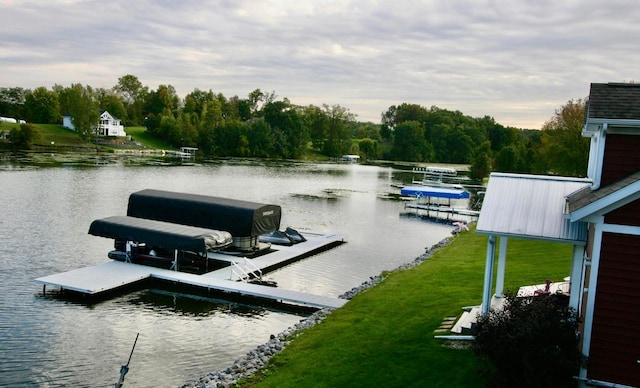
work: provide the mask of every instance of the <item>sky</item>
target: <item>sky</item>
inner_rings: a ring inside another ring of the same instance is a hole
[[[49,88],[56,84],[69,87],[73,82],[110,90],[122,76],[132,74],[153,91],[160,85],[173,85],[181,99],[196,89],[245,98],[256,88],[290,100],[294,105],[341,105],[357,116],[357,120],[380,123],[380,115],[392,105],[408,103],[459,111],[473,117],[491,116],[501,125],[538,130],[568,101],[588,97],[590,82],[639,82],[638,69],[640,26],[640,3],[635,0],[378,0],[170,0],[26,0],[0,0],[0,87]]]

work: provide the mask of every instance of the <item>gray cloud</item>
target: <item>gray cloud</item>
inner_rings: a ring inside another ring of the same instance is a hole
[[[364,120],[378,121],[381,113],[391,105],[406,102],[457,110],[472,116],[492,115],[499,123],[525,128],[538,128],[567,100],[586,97],[590,82],[627,81],[634,79],[637,26],[640,6],[624,0],[531,1],[488,0],[484,1],[350,1],[328,0],[264,1],[122,1],[73,0],[37,1],[6,0],[0,4],[4,20],[0,28],[0,86],[39,87],[80,82],[96,87],[113,87],[124,74],[133,74],[153,90],[160,84],[172,84],[182,97],[196,88],[245,97],[254,88],[271,91],[298,104],[341,104]]]

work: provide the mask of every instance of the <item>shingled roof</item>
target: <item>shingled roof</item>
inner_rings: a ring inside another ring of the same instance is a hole
[[[590,90],[587,119],[640,120],[640,84],[630,83],[592,83]]]
[[[640,170],[616,182],[596,190],[592,190],[587,186],[567,196],[566,203],[566,211],[571,221],[581,220],[585,217],[605,210],[609,211],[637,199],[640,194]]]

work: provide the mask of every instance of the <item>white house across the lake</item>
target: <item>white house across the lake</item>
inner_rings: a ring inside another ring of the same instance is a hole
[[[100,116],[99,122],[95,129],[95,133],[99,136],[118,137],[126,136],[125,131],[120,119],[113,116],[106,110],[102,110]],[[64,115],[63,118],[63,127],[75,130],[73,123],[72,116],[70,115]]]

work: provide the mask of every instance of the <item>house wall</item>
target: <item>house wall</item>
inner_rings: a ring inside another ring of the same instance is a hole
[[[634,386],[640,386],[640,327],[640,236],[605,232],[602,236],[599,270],[592,329],[588,371],[588,378],[603,381],[609,381]]]
[[[605,149],[603,161],[603,165],[601,179],[601,186],[605,186],[615,182],[639,170],[640,170],[640,141],[640,135],[606,134]]]
[[[613,224],[633,226],[640,226],[640,200],[636,200],[609,213],[605,215],[605,223],[609,224]]]

